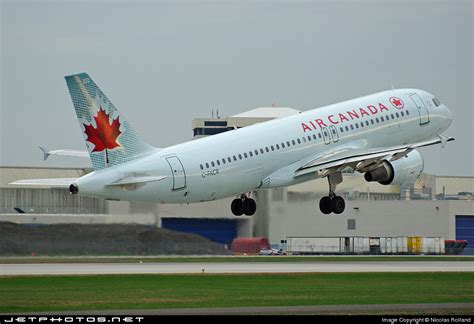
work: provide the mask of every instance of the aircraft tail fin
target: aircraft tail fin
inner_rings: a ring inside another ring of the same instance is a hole
[[[75,110],[86,144],[93,167],[97,170],[113,165],[121,164],[150,154],[157,151],[157,149],[149,145],[142,140],[137,133],[119,112],[112,103],[90,77],[85,73],[81,73],[65,77],[69,91]]]

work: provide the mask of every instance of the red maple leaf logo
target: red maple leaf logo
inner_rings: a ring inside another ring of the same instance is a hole
[[[118,117],[112,121],[112,124],[109,123],[109,119],[110,115],[106,113],[104,109],[101,106],[97,114],[94,118],[96,123],[97,128],[94,128],[92,124],[88,125],[84,124],[85,128],[85,133],[87,136],[87,141],[95,145],[92,152],[100,152],[109,149],[113,149],[121,145],[117,143],[117,139],[121,132],[119,129],[121,124],[118,119]]]
[[[390,97],[390,101],[393,106],[399,109],[403,108],[404,106],[404,104],[402,100],[397,97]]]

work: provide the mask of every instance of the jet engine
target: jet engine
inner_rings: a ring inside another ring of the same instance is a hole
[[[406,156],[394,161],[383,160],[382,165],[371,171],[365,173],[364,177],[366,181],[371,182],[376,181],[383,185],[387,185],[392,184],[396,185],[409,184],[413,184],[419,175],[422,173],[424,165],[423,159],[419,151],[413,150],[406,155]]]

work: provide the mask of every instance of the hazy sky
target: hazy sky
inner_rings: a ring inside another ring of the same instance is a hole
[[[447,134],[457,139],[444,149],[439,146],[422,149],[425,160],[425,171],[443,175],[474,175],[473,108],[473,1],[138,1],[2,1],[1,25],[1,111],[0,142],[1,164],[12,166],[90,166],[88,159],[53,157],[44,163],[38,147],[86,149],[63,77],[70,74],[87,71],[128,120],[150,144],[161,147],[192,139],[191,119],[210,116],[211,110],[218,108],[222,116],[227,116],[260,106],[281,105],[306,110],[388,89],[393,86],[420,88],[433,93],[454,112],[454,121]]]

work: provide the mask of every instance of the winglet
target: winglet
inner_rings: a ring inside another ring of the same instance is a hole
[[[440,140],[442,148],[444,148],[447,142],[450,141],[454,140],[454,138],[452,137],[447,137],[443,135],[439,134],[438,135],[438,136]]]
[[[46,148],[39,146],[40,149],[43,153],[44,161],[46,161],[50,155],[49,151]]]

